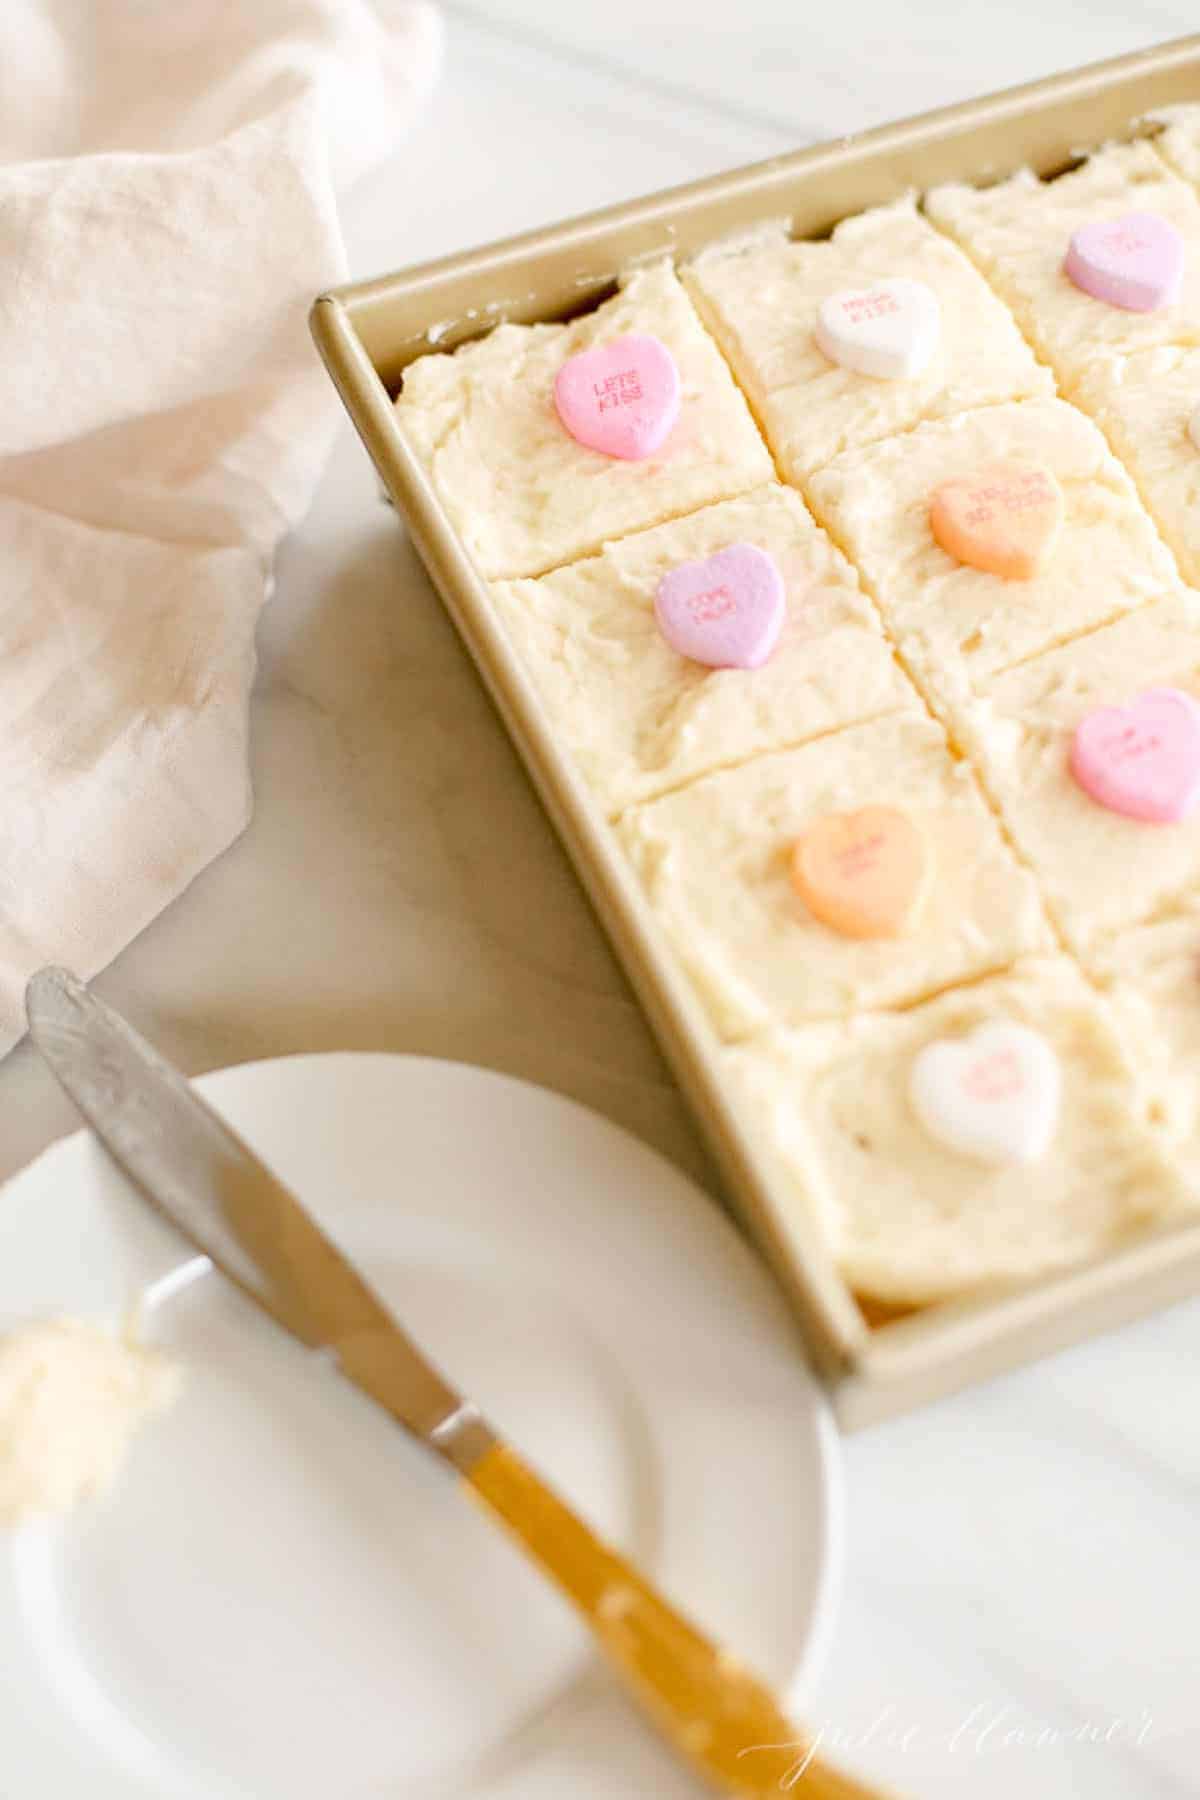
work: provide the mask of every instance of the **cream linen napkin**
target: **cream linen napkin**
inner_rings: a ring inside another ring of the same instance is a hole
[[[52,959],[93,975],[242,830],[248,820],[247,721],[256,622],[278,540],[306,509],[336,422],[336,401],[307,338],[306,309],[315,292],[344,274],[334,194],[388,152],[436,73],[441,31],[432,8],[393,0],[4,0],[0,27],[0,623],[0,1053],[24,1031],[22,989],[29,971]]]

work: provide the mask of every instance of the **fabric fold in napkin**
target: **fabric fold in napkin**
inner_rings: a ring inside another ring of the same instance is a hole
[[[434,79],[440,51],[439,18],[430,6],[385,0],[263,0],[244,8],[213,0],[177,7],[113,0],[87,14],[58,0],[16,0],[0,17],[0,351],[6,389],[0,431],[0,1053],[24,1032],[23,984],[34,967],[56,960],[87,978],[99,970],[246,826],[250,811],[247,730],[256,623],[279,540],[307,508],[337,421],[336,399],[307,338],[306,312],[314,294],[345,274],[334,194],[387,154]]]

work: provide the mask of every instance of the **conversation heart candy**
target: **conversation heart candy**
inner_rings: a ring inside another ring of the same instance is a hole
[[[1071,236],[1063,270],[1076,287],[1114,307],[1137,312],[1152,312],[1177,300],[1184,267],[1184,242],[1177,228],[1167,220],[1152,213],[1134,212],[1113,220],[1094,221],[1076,230]]]
[[[786,614],[785,585],[775,559],[760,548],[748,543],[736,543],[707,558],[685,562],[663,575],[655,594],[655,614],[663,637],[679,654],[709,667],[751,669],[765,663],[776,647]]]
[[[869,806],[853,811],[828,815],[812,824],[793,848],[792,881],[811,914],[844,936],[855,938],[896,937],[913,921],[925,894],[931,868],[926,839],[907,813],[888,806]]]
[[[831,361],[856,372],[884,379],[910,378],[922,373],[936,350],[940,333],[940,307],[936,294],[926,284],[903,277],[882,279],[867,288],[839,290],[821,303],[814,335],[821,352]]]
[[[1039,464],[1014,459],[999,462],[973,474],[951,479],[936,489],[930,504],[930,528],[935,539],[947,553],[960,562],[1007,579],[1027,579],[1036,573],[1051,553],[1061,527],[1063,512],[1063,494],[1053,473]]]
[[[1127,706],[1099,708],[1085,716],[1074,732],[1069,764],[1075,780],[1091,797],[1110,810],[1147,822],[1166,823],[1181,820],[1193,811],[1200,796],[1200,707],[1187,693],[1171,688],[1149,689]]]
[[[679,415],[680,381],[677,366],[668,348],[654,336],[633,334],[574,355],[560,367],[554,385],[555,406],[562,425],[578,443],[611,457],[626,460],[640,460],[654,454],[666,441]]]
[[[962,1040],[939,1040],[925,1046],[915,1058],[910,1071],[909,1096],[914,1112],[931,1137],[965,1156],[994,1165],[1030,1163],[1044,1155],[1053,1137],[1060,1105],[1061,1071],[1056,1052],[1038,1032],[1009,1020],[983,1024]]]
[[[1189,437],[1193,446],[1200,451],[1200,404],[1192,412],[1189,418],[1187,428]]]

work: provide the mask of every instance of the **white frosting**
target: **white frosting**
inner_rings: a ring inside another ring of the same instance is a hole
[[[1200,343],[1200,199],[1145,140],[1104,149],[1056,180],[1042,183],[1028,169],[993,187],[980,189],[952,183],[926,195],[926,212],[963,245],[1014,311],[1028,337],[1068,390],[1088,365],[1106,351],[1125,354],[1163,344]],[[1082,226],[1136,211],[1155,213],[1175,225],[1184,238],[1186,259],[1182,293],[1175,303],[1152,312],[1134,313],[1108,304],[1079,290],[1062,271],[1071,234]]]
[[[987,403],[1052,393],[1052,377],[1036,362],[1009,315],[963,255],[920,217],[909,199],[840,223],[830,240],[807,242],[775,238],[721,257],[708,253],[683,271],[683,279],[750,398],[784,475],[798,481],[848,447],[866,444],[907,429],[923,419],[955,414]],[[817,345],[815,334],[821,304],[840,290],[864,287],[887,276],[924,283],[939,303],[940,325],[936,350],[920,374],[898,381],[882,381],[831,362]]]
[[[1012,838],[1035,872],[1050,908],[1076,947],[1170,907],[1200,880],[1200,813],[1171,824],[1148,823],[1108,809],[1086,794],[1069,772],[1069,753],[1075,726],[1096,707],[1124,704],[1148,687],[1176,687],[1200,697],[1200,595],[1187,590],[996,678],[987,696],[964,714],[961,722],[986,784],[1002,810]]]
[[[632,276],[613,298],[569,324],[502,325],[452,353],[424,355],[407,368],[396,412],[443,505],[483,575],[490,577],[533,575],[599,549],[604,542],[770,481],[774,468],[741,394],[670,267],[661,264]],[[679,419],[660,452],[636,462],[612,458],[575,442],[562,427],[553,404],[554,377],[570,355],[636,332],[660,338],[675,359],[683,388]]]
[[[930,1302],[988,1283],[1028,1279],[1114,1247],[1147,1223],[1187,1211],[1189,1194],[1139,1115],[1138,1093],[1131,1069],[1105,1008],[1066,957],[1030,959],[1002,976],[952,992],[910,1011],[774,1034],[725,1053],[729,1090],[781,1177],[785,1193],[820,1224],[845,1275],[858,1290],[896,1304]],[[956,1150],[929,1133],[914,1111],[909,1090],[914,1059],[933,1042],[956,1039],[1001,1020],[1036,1031],[1057,1059],[1062,1083],[1053,1131],[1036,1163],[989,1164]]]
[[[793,751],[758,758],[738,769],[714,775],[624,816],[619,829],[670,948],[688,971],[718,1030],[729,1040],[775,1026],[846,1015],[858,1009],[907,1004],[946,985],[997,969],[1023,952],[1046,948],[1052,942],[1032,881],[1016,864],[969,771],[950,756],[942,730],[923,713],[911,712],[850,728]],[[791,882],[791,850],[805,828],[823,815],[877,805],[900,807],[926,836],[933,867],[925,902],[905,935],[893,938],[857,939],[844,936],[809,913]]]
[[[736,764],[760,752],[802,742],[836,727],[917,703],[856,576],[790,489],[775,485],[606,546],[603,553],[536,580],[497,583],[493,590],[500,616],[526,666],[559,740],[570,750],[604,808],[613,814],[720,766]],[[753,670],[709,669],[674,652],[654,621],[654,594],[661,577],[680,563],[707,557],[738,542],[755,544],[772,555],[785,581],[788,615],[779,644],[767,664]]]
[[[1089,970],[1105,987],[1123,1036],[1135,1057],[1139,1083],[1149,1117],[1164,1137],[1195,1195],[1200,1199],[1200,894],[1192,893],[1168,917],[1130,928],[1099,944],[1087,955]]]
[[[972,692],[984,691],[996,673],[1170,590],[1178,580],[1174,561],[1160,540],[1127,474],[1113,457],[1097,427],[1074,407],[1052,400],[997,407],[922,426],[907,436],[844,455],[814,477],[809,490],[815,512],[862,572],[919,683],[953,718]],[[936,542],[929,523],[929,500],[940,483],[1009,458],[1040,463],[1056,477],[1064,496],[1063,528],[1043,567],[1029,580],[1008,580],[959,563]]]
[[[174,1369],[159,1355],[80,1320],[58,1319],[24,1324],[0,1338],[0,1526],[13,1526],[39,1514],[61,1513],[106,1491],[114,1480],[136,1432],[147,1417],[171,1404],[179,1383]]]
[[[1145,503],[1173,551],[1186,580],[1200,583],[1200,442],[1196,422],[1200,398],[1200,348],[1164,347],[1132,356],[1103,358],[1086,369],[1072,398],[1095,419],[1134,480]]]
[[[1200,107],[1192,102],[1154,110],[1147,118],[1165,124],[1165,129],[1153,138],[1154,145],[1168,163],[1192,183],[1200,184]]]

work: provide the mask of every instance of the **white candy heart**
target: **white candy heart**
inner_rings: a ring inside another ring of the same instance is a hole
[[[1200,406],[1197,406],[1190,415],[1187,428],[1188,434],[1194,447],[1200,450]]]
[[[934,355],[940,334],[940,307],[936,294],[926,284],[904,277],[885,278],[866,288],[840,290],[826,299],[819,308],[815,332],[816,344],[829,360],[860,373],[884,379],[911,378],[921,373]]]
[[[1024,1026],[1005,1021],[982,1025],[963,1040],[931,1042],[915,1057],[910,1074],[910,1100],[915,1112],[929,1135],[964,1155],[985,1163],[1001,1165],[1034,1162],[1044,1154],[1054,1134],[1060,1102],[1061,1072],[1057,1054],[1040,1034]]]

